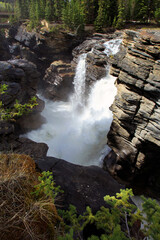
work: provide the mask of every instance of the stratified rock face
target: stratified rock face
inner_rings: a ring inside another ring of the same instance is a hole
[[[72,84],[74,76],[74,73],[71,67],[70,63],[65,62],[65,61],[60,60],[58,61],[54,61],[46,71],[45,77],[43,79],[43,83],[44,89],[43,93],[45,97],[49,99],[60,100],[67,100],[69,95],[73,92],[73,84]]]
[[[109,169],[111,173],[128,182],[144,186],[148,186],[153,189],[151,190],[160,191],[160,182],[159,178],[160,170],[160,32],[147,32],[143,31],[139,33],[132,31],[126,31],[124,37],[120,52],[115,56],[112,65],[111,74],[117,77],[117,88],[118,92],[111,109],[113,113],[113,120],[110,131],[108,135],[108,144],[113,150],[107,158],[104,165]]]

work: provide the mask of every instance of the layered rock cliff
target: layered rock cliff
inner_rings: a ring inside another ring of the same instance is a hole
[[[160,170],[160,127],[159,123],[160,119],[160,32],[149,32],[143,31],[139,32],[130,31],[126,31],[124,37],[121,49],[117,55],[111,59],[112,65],[111,74],[117,77],[116,83],[118,91],[111,109],[113,113],[113,120],[110,131],[108,135],[108,144],[112,150],[105,160],[104,167],[108,169],[115,176],[133,185],[142,187],[147,186],[153,191],[160,192],[160,180],[159,176]]]

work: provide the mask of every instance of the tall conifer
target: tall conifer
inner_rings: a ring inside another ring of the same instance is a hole
[[[52,12],[52,4],[51,0],[46,0],[45,14],[45,18],[47,21],[51,21],[53,17]]]

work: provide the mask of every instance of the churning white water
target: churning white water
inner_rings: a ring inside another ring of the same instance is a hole
[[[85,96],[85,84],[86,66],[86,58],[87,54],[85,53],[83,54],[81,54],[78,59],[78,62],[76,70],[75,77],[73,82],[74,86],[74,93],[70,100],[72,101],[73,105],[78,106],[79,106],[83,107],[85,104],[85,100],[84,94]]]
[[[114,85],[115,78],[108,74],[103,78],[96,82],[92,88],[87,100],[87,105],[84,104],[85,80],[85,76],[86,68],[85,64],[86,58],[86,54],[82,54],[79,58],[74,81],[74,87],[75,91],[68,102],[59,101],[55,102],[49,101],[41,97],[45,102],[45,108],[42,114],[46,119],[46,123],[42,125],[40,129],[32,131],[27,134],[27,137],[37,142],[45,142],[49,147],[48,156],[52,156],[66,160],[70,162],[82,165],[98,165],[110,149],[106,144],[106,136],[110,128],[110,125],[112,121],[112,114],[109,108],[113,102],[116,92],[116,88]],[[121,40],[112,40],[104,44],[106,48],[111,48],[110,52],[105,54],[115,54],[118,50]]]

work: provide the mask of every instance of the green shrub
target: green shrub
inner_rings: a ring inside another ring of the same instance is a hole
[[[108,195],[104,197],[105,202],[110,205],[110,209],[106,207],[102,206],[99,211],[93,214],[91,208],[88,206],[82,216],[77,214],[76,207],[72,205],[69,206],[68,210],[62,210],[58,209],[58,213],[62,218],[65,222],[61,222],[61,226],[64,230],[64,232],[61,232],[57,237],[58,240],[82,240],[82,233],[85,227],[89,224],[93,224],[97,228],[104,232],[99,236],[92,236],[87,239],[90,240],[124,240],[131,239],[129,240],[141,239],[145,240],[148,236],[149,239],[158,240],[160,239],[160,206],[156,201],[149,198],[142,197],[143,201],[142,207],[142,211],[135,206],[130,199],[133,195],[132,189],[123,189],[113,197]],[[61,191],[60,187],[56,187],[51,172],[43,172],[41,177],[39,177],[40,183],[34,187],[37,189],[34,193],[38,196],[45,192],[46,197],[51,197],[54,203],[57,196]],[[136,235],[132,232],[132,228],[137,221],[143,223],[143,229],[139,229]]]
[[[52,172],[47,171],[43,171],[41,176],[38,177],[38,179],[40,183],[34,186],[35,190],[32,194],[35,194],[37,196],[41,196],[39,195],[45,194],[47,198],[48,197],[51,198],[54,204],[56,198],[58,194],[63,192],[60,188],[60,186],[56,186],[54,181],[53,180]]]
[[[34,107],[38,105],[36,97],[32,97],[28,103],[24,104],[20,104],[18,100],[15,101],[15,103],[12,108],[4,107],[4,105],[2,101],[0,101],[0,120],[9,120],[13,121],[14,120],[18,117],[21,117],[22,115],[30,113],[33,109]],[[0,96],[4,94],[8,94],[6,93],[8,86],[5,84],[1,84],[0,87]]]

